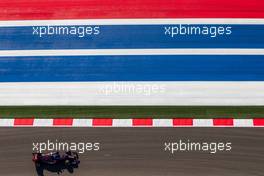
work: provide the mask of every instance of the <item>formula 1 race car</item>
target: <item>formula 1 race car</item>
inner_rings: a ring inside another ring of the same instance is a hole
[[[78,153],[76,152],[68,151],[61,155],[59,152],[53,152],[44,154],[42,153],[32,153],[33,155],[32,161],[35,163],[36,167],[40,167],[42,165],[52,165],[63,164],[68,167],[74,167],[74,168],[78,167],[79,163],[80,163]]]

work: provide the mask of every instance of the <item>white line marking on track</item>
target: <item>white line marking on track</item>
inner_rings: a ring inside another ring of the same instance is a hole
[[[184,24],[209,24],[207,25],[214,24],[223,24],[221,25],[230,24],[240,24],[257,25],[264,24],[264,19],[262,18],[232,18],[234,19],[228,18],[174,18],[147,18],[143,19],[83,19],[61,20],[22,20],[4,21],[0,21],[0,27],[7,27],[30,26],[62,26],[73,25],[71,26],[78,25],[162,25],[167,24],[171,25]]]
[[[66,50],[0,50],[0,58],[3,57],[12,57],[33,56],[117,56],[140,55],[264,55],[264,49],[70,49]]]

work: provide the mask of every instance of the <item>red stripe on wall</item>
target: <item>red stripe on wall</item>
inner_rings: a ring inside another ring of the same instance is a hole
[[[34,122],[34,118],[18,118],[14,119],[14,126],[32,126]]]
[[[216,126],[233,126],[234,125],[233,118],[219,118],[217,119],[213,119],[213,125]]]
[[[152,126],[153,124],[153,119],[149,118],[141,119],[143,118],[139,118],[137,119],[133,119],[132,124],[134,126]]]
[[[105,118],[107,119],[93,119],[92,124],[94,126],[112,126],[113,122],[113,119],[109,119]]]
[[[53,119],[53,125],[56,126],[72,126],[73,122],[73,118],[56,118],[58,119]]]
[[[191,118],[180,118],[176,119],[177,118],[173,119],[173,126],[192,126],[193,124],[193,119]]]
[[[254,126],[264,126],[264,118],[255,118],[257,119],[253,119],[253,122]]]
[[[19,20],[42,19],[76,19],[109,18],[264,18],[264,0],[251,0],[249,1],[239,0],[168,0],[164,1],[160,0],[143,0],[139,1],[125,0],[17,0],[13,1],[7,0],[0,0],[0,20]]]

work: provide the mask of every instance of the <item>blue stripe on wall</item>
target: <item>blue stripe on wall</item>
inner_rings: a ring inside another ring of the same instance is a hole
[[[264,56],[190,56],[184,56],[179,55],[175,56],[96,56],[52,57],[4,57],[0,59],[0,82],[43,82],[66,81],[264,81]]]
[[[165,31],[164,29],[165,25],[117,25],[115,26],[100,26],[100,35],[84,37],[80,38],[76,36],[63,35],[51,36],[44,36],[41,38],[35,35],[32,35],[32,27],[0,27],[0,50],[41,49],[92,49],[137,48],[264,48],[264,25],[228,25],[232,27],[232,35],[219,35],[218,37],[212,38],[208,36],[198,35],[178,36],[174,36],[174,38],[164,35]],[[209,26],[220,26],[218,25],[206,25]],[[200,27],[205,25],[195,25]],[[226,27],[227,25],[220,25]],[[165,26],[171,26],[170,24]]]

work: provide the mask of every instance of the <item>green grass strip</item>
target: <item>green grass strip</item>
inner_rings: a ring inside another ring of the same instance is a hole
[[[264,118],[264,106],[245,107],[237,107],[233,106],[225,107],[216,107],[212,106],[208,107],[202,106],[23,106],[19,107],[0,107],[0,117],[5,118],[28,118],[32,117],[39,118],[58,118],[62,117],[85,118],[143,118],[147,117],[158,118],[185,118],[187,117],[204,119],[209,118],[229,117],[236,118]]]

